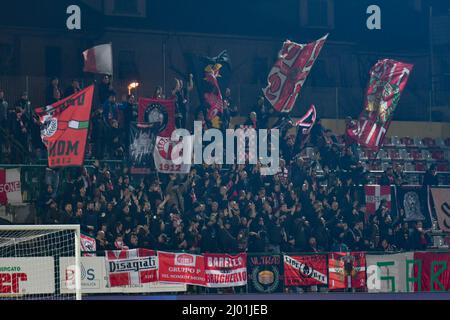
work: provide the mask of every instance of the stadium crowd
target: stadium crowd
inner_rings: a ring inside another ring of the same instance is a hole
[[[217,253],[258,252],[272,252],[383,251],[419,250],[427,248],[431,241],[428,231],[424,229],[421,222],[405,223],[402,211],[398,217],[383,201],[375,214],[367,217],[359,186],[367,184],[367,173],[356,155],[354,142],[341,137],[337,137],[317,120],[305,145],[314,148],[314,159],[305,159],[298,147],[299,141],[282,126],[280,171],[274,176],[261,176],[259,165],[233,165],[193,166],[187,176],[153,174],[141,178],[132,176],[125,161],[120,164],[107,164],[101,160],[123,160],[127,156],[129,124],[137,119],[136,98],[132,95],[124,96],[118,101],[110,78],[105,76],[97,89],[99,100],[93,110],[87,157],[96,159],[90,168],[72,168],[56,173],[59,179],[42,191],[36,204],[41,224],[80,224],[83,232],[96,239],[97,250],[147,248],[168,251],[210,252]],[[16,141],[36,159],[45,158],[45,148],[41,141],[39,123],[26,92],[15,104],[8,104],[5,93],[0,88],[0,119],[2,130]],[[189,91],[193,90],[191,82],[185,85],[179,79],[170,96],[176,98],[178,107],[178,125],[185,126]],[[259,98],[246,123],[259,128],[267,128],[268,120],[274,113],[263,98]],[[64,92],[56,78],[48,86],[46,103],[50,104],[80,90],[80,82],[75,79]],[[2,163],[25,163],[23,153],[3,140]],[[222,125],[228,127],[237,110],[231,98],[232,92],[227,90],[225,97],[225,108]],[[403,184],[401,168],[387,169],[380,182],[384,185]],[[424,181],[428,185],[438,184],[433,167]],[[163,98],[165,94],[159,86],[152,97]],[[203,111],[196,114],[197,119],[205,119]],[[318,165],[323,169],[319,174],[317,170]]]

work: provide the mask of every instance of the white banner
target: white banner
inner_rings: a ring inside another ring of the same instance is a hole
[[[0,258],[0,296],[14,296],[38,294],[55,294],[55,280],[54,261],[53,257],[35,257],[33,258]]]
[[[9,204],[14,205],[22,205],[23,203],[21,189],[20,169],[0,169],[0,204],[5,205]]]
[[[81,257],[81,286],[83,294],[94,294],[117,293],[155,293],[178,292],[185,292],[187,289],[186,285],[174,284],[153,283],[139,284],[127,286],[110,288],[108,285],[107,275],[104,257]],[[72,293],[71,288],[75,288],[75,280],[73,270],[74,269],[70,267],[73,262],[73,258],[60,258],[61,288],[61,293]]]
[[[157,137],[154,151],[154,156],[155,166],[158,172],[166,174],[188,174],[191,169],[191,162],[188,163],[184,162],[184,155],[191,160],[193,151],[193,136],[183,138],[187,140],[179,143],[174,143],[169,139],[171,138]],[[175,156],[177,157],[173,159],[174,154],[172,153],[175,147],[181,152]]]
[[[367,285],[369,293],[392,292],[414,292],[413,283],[410,283],[408,291],[407,284],[407,279],[413,277],[413,253],[399,253],[401,254],[383,255],[366,255],[367,271]],[[407,264],[409,260],[411,263]]]

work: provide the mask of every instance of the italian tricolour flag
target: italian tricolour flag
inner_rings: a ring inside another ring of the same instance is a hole
[[[87,50],[83,52],[84,62],[84,72],[89,72],[99,74],[104,74],[113,75],[113,65],[112,44],[102,44],[104,45],[99,45]]]

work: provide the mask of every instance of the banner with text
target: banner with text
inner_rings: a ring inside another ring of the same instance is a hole
[[[154,251],[143,249],[137,249],[133,250],[106,251],[106,262],[109,285],[113,287],[142,284],[157,281],[158,260]]]
[[[289,287],[290,286],[328,286],[327,255],[314,255],[292,256],[284,255],[284,278],[285,286]]]
[[[202,256],[184,253],[174,253],[158,252],[159,266],[159,281],[173,283],[182,283],[201,286],[205,286],[206,284],[204,257]]]
[[[247,254],[242,253],[236,256],[232,256],[224,254],[205,254],[204,258],[205,260],[206,286],[212,288],[219,288],[241,286],[245,286],[247,283]]]

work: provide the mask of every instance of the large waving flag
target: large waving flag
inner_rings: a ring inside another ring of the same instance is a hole
[[[362,146],[378,151],[388,130],[394,113],[396,109],[403,91],[406,86],[410,74],[414,66],[413,65],[389,59],[385,59],[377,62],[370,72],[370,79],[367,92],[365,108],[361,114],[357,125],[351,130],[346,131],[348,135]]]
[[[222,94],[228,86],[231,76],[231,62],[227,51],[225,50],[216,57],[212,58],[203,56],[197,56],[191,55],[190,58],[191,67],[193,71],[201,102],[207,112],[207,119],[213,123],[220,123],[220,118],[223,111],[223,96]]]
[[[85,149],[89,127],[91,110],[94,91],[94,86],[91,86],[75,94],[44,108],[37,108],[35,111],[40,118],[41,126],[41,137],[48,150],[48,162],[50,168],[74,166],[82,166],[84,162]]]
[[[84,62],[84,72],[89,72],[99,74],[104,74],[113,75],[113,63],[112,44],[104,44],[102,45],[96,46],[87,50],[83,52]]]
[[[300,92],[310,72],[326,41],[328,34],[318,40],[307,44],[299,44],[289,41],[284,42],[283,46],[279,54],[279,58],[272,69],[268,77],[268,87],[263,90],[265,96],[275,109],[280,112],[289,113],[293,108]]]

